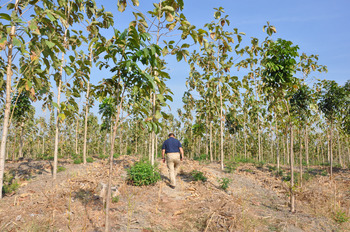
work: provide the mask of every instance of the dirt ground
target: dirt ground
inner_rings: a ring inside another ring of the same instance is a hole
[[[288,183],[275,176],[267,166],[257,167],[251,164],[241,164],[234,173],[222,172],[218,163],[202,163],[186,159],[182,164],[175,189],[170,188],[166,165],[160,162],[159,168],[163,179],[153,186],[136,187],[126,184],[127,170],[137,159],[129,156],[123,156],[115,160],[113,176],[113,190],[116,197],[115,202],[111,203],[110,220],[112,231],[140,231],[144,232],[161,231],[285,231],[293,232],[306,231],[350,231],[350,222],[338,223],[335,216],[342,210],[349,216],[350,202],[350,170],[336,170],[332,182],[328,176],[316,175],[297,189],[296,213],[289,213]],[[76,165],[64,160],[59,163],[67,169],[58,173],[56,182],[52,180],[50,161],[35,161],[15,163],[7,163],[6,170],[14,170],[21,185],[15,194],[6,195],[0,202],[0,231],[104,231],[104,200],[100,196],[102,186],[107,183],[108,164],[106,160],[98,160],[93,163]],[[194,181],[190,174],[192,170],[199,170],[208,178],[206,182]],[[219,187],[221,178],[230,178],[229,188],[225,191]],[[316,173],[322,171],[314,167]]]

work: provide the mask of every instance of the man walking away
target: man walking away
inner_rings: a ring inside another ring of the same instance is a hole
[[[176,177],[177,173],[180,163],[183,159],[184,152],[181,144],[179,140],[176,139],[174,133],[169,133],[169,137],[163,144],[162,149],[162,153],[163,163],[165,163],[165,153],[167,156],[167,165],[169,173],[170,179],[170,187],[174,189],[176,185]]]

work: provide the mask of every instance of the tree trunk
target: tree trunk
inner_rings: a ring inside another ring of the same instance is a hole
[[[64,62],[64,58],[65,54],[63,52],[61,62],[62,62],[60,70],[60,76],[58,88],[57,93],[57,104],[56,113],[55,132],[55,139],[54,154],[54,158],[53,177],[54,181],[56,178],[57,173],[58,155],[59,135],[59,122],[60,122],[59,118],[60,108],[59,110],[60,104],[60,100],[62,84],[63,68]],[[66,27],[64,37],[64,45],[66,41],[67,31],[68,31]]]
[[[293,136],[294,138],[293,131],[293,126],[294,125],[290,124],[290,169],[291,173],[290,188],[290,210],[293,214],[295,211],[295,202],[294,185],[294,150],[293,152],[294,147],[293,144],[294,146]]]
[[[212,146],[212,122],[210,122],[210,136],[209,141],[210,139],[209,143],[210,153],[210,161],[213,162],[213,153],[212,149],[213,151]]]
[[[302,131],[299,130],[299,141],[300,145],[299,143],[300,147],[299,154],[300,175],[300,187],[302,187],[302,180],[303,172],[302,155],[303,149],[302,138],[301,133],[302,135]]]
[[[13,72],[12,71],[12,63],[13,41],[13,37],[15,37],[16,28],[15,25],[12,25],[10,31],[8,42],[8,53],[7,57],[8,61],[6,73],[6,93],[5,108],[3,116],[4,118],[3,124],[1,141],[0,154],[0,200],[2,197],[2,193],[3,181],[5,165],[6,145],[7,141],[9,122],[9,118],[11,109],[11,80]],[[16,0],[15,5],[15,10],[17,14],[19,0]]]
[[[343,167],[343,165],[341,155],[341,144],[340,144],[341,142],[339,130],[337,134],[338,140],[338,158],[340,166]]]
[[[155,132],[156,131],[152,130],[151,135],[151,164],[154,165],[155,156],[154,152],[155,154]],[[154,116],[156,112],[155,103],[156,105],[156,95],[154,92],[152,95],[152,110],[153,114],[152,115]]]
[[[333,139],[333,122],[331,122],[330,129],[329,143],[330,159],[330,179],[332,179],[333,171],[333,145],[332,147]]]
[[[23,132],[24,122],[21,122],[20,129],[19,144],[19,148],[18,157],[23,157]]]
[[[279,148],[279,143],[278,128],[278,124],[276,114],[275,115],[275,135],[276,139],[275,137],[276,141],[276,154],[277,166],[277,170],[279,174],[280,164]]]
[[[309,168],[309,144],[308,131],[308,127],[306,124],[305,133],[305,150],[306,160],[307,168]]]
[[[79,123],[79,113],[77,116],[76,125],[76,129],[75,144],[75,153],[78,154],[78,137]]]
[[[224,160],[223,143],[223,120],[224,122],[223,113],[223,104],[222,99],[221,84],[219,83],[220,102],[220,152],[221,166],[221,170],[224,170]]]
[[[86,164],[86,160],[87,142],[87,126],[88,122],[89,104],[89,99],[90,85],[90,81],[89,83],[90,76],[89,79],[87,81],[87,86],[86,101],[85,118],[84,133],[84,137],[83,154],[83,163]],[[90,47],[90,56],[89,58],[91,67],[92,69],[92,47]]]
[[[243,131],[244,135],[244,156],[246,160],[247,158],[247,139],[246,126],[246,122],[245,113],[244,116],[244,129],[243,127],[244,133]]]
[[[109,210],[110,206],[111,190],[111,184],[113,169],[113,162],[114,148],[115,140],[117,132],[118,125],[119,121],[119,116],[121,111],[122,103],[122,101],[118,107],[118,110],[113,128],[113,132],[112,135],[110,152],[109,161],[109,165],[108,182],[106,194],[107,194],[105,198],[106,199],[105,218],[105,232],[109,232],[110,231],[109,220]]]

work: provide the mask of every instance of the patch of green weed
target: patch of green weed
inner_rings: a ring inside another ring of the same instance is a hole
[[[157,181],[161,179],[159,171],[157,167],[152,165],[149,161],[140,161],[138,162],[137,162],[131,167],[127,170],[128,176],[128,182],[133,185],[138,186],[155,184]]]
[[[203,172],[197,170],[193,170],[191,173],[192,178],[196,181],[200,181],[204,182],[207,181],[207,177],[204,176]]]
[[[220,188],[224,190],[227,190],[229,186],[229,183],[232,181],[228,178],[222,178],[219,180],[220,186]]]

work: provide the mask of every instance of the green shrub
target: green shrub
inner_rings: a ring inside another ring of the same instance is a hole
[[[115,153],[114,152],[113,156],[116,160],[120,155],[121,154]],[[109,157],[108,155],[107,157]]]
[[[240,163],[255,163],[257,162],[253,159],[249,158],[243,158],[237,157],[236,159],[235,157],[235,162]]]
[[[262,168],[264,166],[265,162],[263,161],[261,161],[257,163],[254,165],[258,168]]]
[[[193,170],[191,173],[192,178],[196,181],[200,181],[204,182],[207,181],[207,177],[204,176],[203,172],[197,170]]]
[[[10,194],[14,192],[19,188],[20,184],[15,180],[14,176],[9,173],[4,173],[3,184],[2,192],[5,196],[5,194]]]
[[[340,224],[348,221],[349,219],[349,218],[346,213],[346,212],[342,210],[337,210],[339,211],[335,212],[333,217],[336,222]]]
[[[276,171],[277,169],[277,167],[275,166],[270,166],[269,164],[268,168],[270,172]]]
[[[312,178],[312,174],[308,173],[310,172],[305,172],[303,175],[303,180],[308,181]]]
[[[76,164],[81,164],[82,162],[83,161],[79,158],[75,159],[74,159],[73,163]]]
[[[112,203],[118,203],[119,201],[119,196],[114,196],[116,197],[112,197]]]
[[[93,158],[91,157],[87,157],[86,160],[87,163],[92,163],[93,162]]]
[[[321,173],[322,176],[327,176],[328,174],[327,170],[323,170]]]
[[[276,171],[276,176],[283,176],[283,172],[285,172],[281,169],[278,171]]]
[[[230,173],[232,173],[237,170],[237,168],[239,165],[240,164],[234,161],[230,161],[228,162],[227,162],[225,166],[225,170]]]
[[[131,167],[127,170],[128,176],[128,182],[133,185],[138,186],[155,184],[157,181],[161,179],[160,174],[156,166],[152,166],[150,162],[148,161],[141,161],[137,162]]]
[[[229,186],[229,183],[232,181],[228,178],[222,178],[219,180],[220,186],[220,188],[224,190],[227,190]]]
[[[109,158],[108,157],[108,155],[101,154],[100,153],[98,158],[101,159]]]
[[[294,185],[297,185],[299,180],[299,175],[300,177],[299,173],[295,172],[294,173]],[[290,173],[288,174],[287,175],[282,177],[282,180],[285,181],[290,181],[291,179],[291,175]]]
[[[193,159],[197,161],[205,161],[207,158],[207,154],[202,154],[198,156],[195,156]]]
[[[66,168],[62,166],[58,166],[57,168],[57,172],[61,172],[66,170]]]

